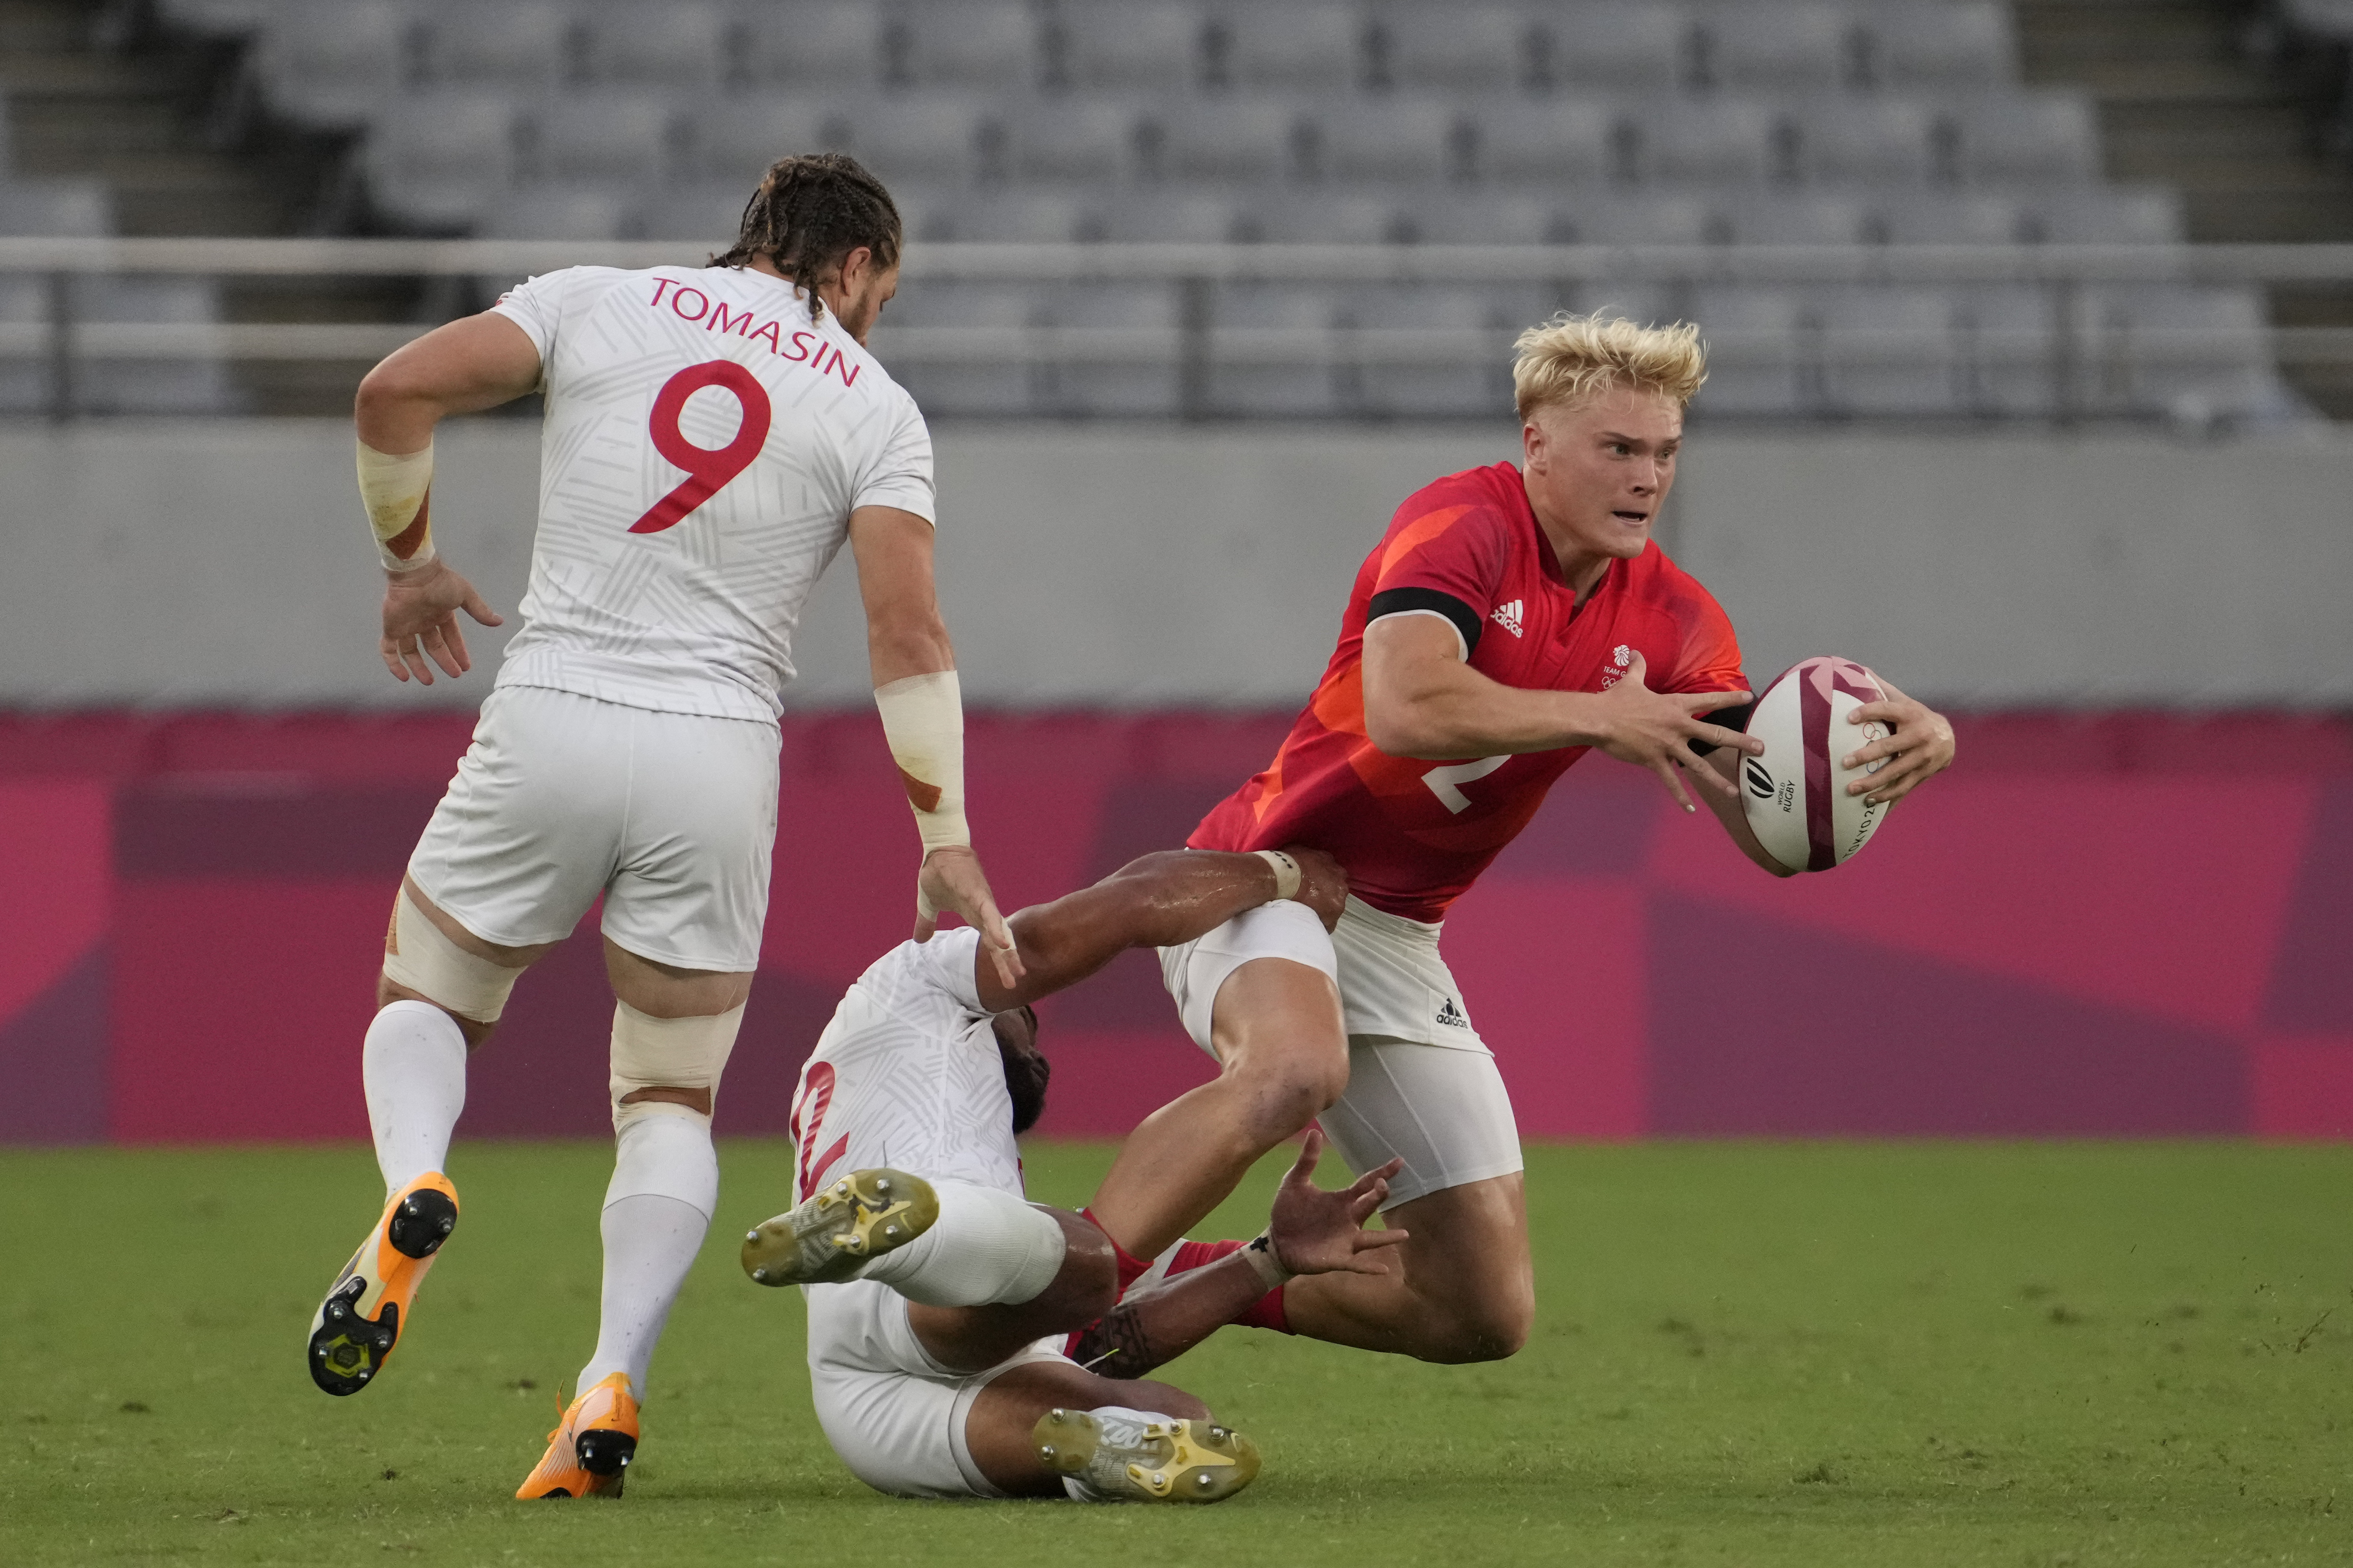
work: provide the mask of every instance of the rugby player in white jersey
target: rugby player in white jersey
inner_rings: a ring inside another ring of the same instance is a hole
[[[1217,1255],[1126,1296],[1112,1240],[1087,1216],[1025,1202],[1017,1137],[1041,1111],[1047,1075],[1030,1002],[1084,979],[1128,947],[1181,945],[1270,900],[1296,900],[1328,927],[1340,918],[1346,883],[1330,857],[1306,851],[1180,851],[1145,857],[1093,886],[1011,917],[1027,971],[1008,984],[966,929],[902,944],[870,967],[846,995],[802,1072],[793,1109],[798,1205],[749,1233],[743,1262],[756,1281],[807,1286],[808,1354],[817,1415],[837,1451],[859,1478],[886,1493],[929,1498],[1065,1494],[1086,1500],[1217,1501],[1248,1485],[1260,1466],[1255,1447],[1186,1392],[1123,1373],[1166,1361],[1254,1308],[1294,1275],[1380,1271],[1403,1230],[1363,1231],[1397,1167],[1370,1170],[1346,1191],[1323,1192],[1310,1181],[1322,1142],[1314,1131],[1277,1196],[1268,1231],[1252,1244],[1188,1245]],[[1113,1311],[1100,1373],[1063,1354],[1064,1337]]]
[[[609,1050],[617,1161],[601,1219],[605,1255],[600,1339],[523,1497],[617,1493],[636,1446],[650,1354],[715,1206],[718,1173],[710,1117],[758,960],[776,824],[779,689],[792,679],[791,637],[807,592],[847,540],[858,564],[878,707],[921,832],[916,932],[928,937],[941,909],[964,915],[1004,984],[1021,968],[972,847],[963,812],[962,715],[953,653],[933,592],[933,453],[921,413],[863,347],[896,283],[902,224],[882,185],[849,158],[820,154],[776,163],[748,203],[735,247],[708,268],[573,268],[530,279],[487,311],[429,332],[374,369],[356,399],[360,484],[387,576],[380,652],[392,675],[425,682],[470,667],[456,613],[499,624],[470,585],[437,554],[430,526],[433,433],[438,421],[540,391],[545,398],[540,514],[523,616],[462,763],[414,853],[396,901],[363,1076],[387,1205],[315,1315],[306,1356],[317,1385],[339,1395],[366,1387],[406,1327],[417,1286],[459,1213],[444,1164],[464,1097],[467,1054],[490,1036],[515,981],[601,898],[605,961],[617,1001]]]

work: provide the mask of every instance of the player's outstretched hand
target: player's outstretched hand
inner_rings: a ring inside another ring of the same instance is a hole
[[[438,559],[417,571],[389,574],[382,610],[381,656],[392,675],[406,683],[413,676],[424,685],[432,685],[434,664],[453,679],[470,669],[470,659],[456,616],[460,609],[482,626],[498,626],[503,618],[491,608],[466,579]]]
[[[1328,931],[1335,928],[1345,905],[1348,890],[1347,875],[1337,860],[1325,852],[1303,846],[1285,846],[1282,850],[1299,865],[1303,880],[1294,900],[1305,904],[1316,914]]]
[[[1010,991],[1025,972],[1008,924],[999,910],[976,854],[970,847],[943,847],[929,851],[919,872],[914,940],[927,942],[936,930],[938,914],[951,910],[979,931],[981,948],[993,963],[1001,984]]]
[[[1892,803],[1902,798],[1932,775],[1950,765],[1956,756],[1956,737],[1949,721],[1879,677],[1879,684],[1887,694],[1883,700],[1858,706],[1849,715],[1849,722],[1859,726],[1876,721],[1888,725],[1891,733],[1854,751],[1841,761],[1843,768],[1865,766],[1883,758],[1890,760],[1877,773],[1848,784],[1849,795],[1868,793],[1871,803]]]
[[[1704,721],[1697,716],[1747,702],[1752,693],[1737,690],[1692,694],[1653,692],[1646,686],[1644,656],[1636,651],[1622,679],[1603,696],[1610,715],[1596,743],[1607,755],[1655,773],[1685,812],[1696,809],[1683,785],[1683,775],[1689,773],[1728,798],[1737,798],[1738,784],[1707,765],[1689,748],[1694,740],[1756,755],[1764,752],[1763,741]]]
[[[1339,1271],[1375,1274],[1388,1272],[1383,1251],[1406,1241],[1409,1232],[1397,1229],[1367,1230],[1361,1228],[1388,1194],[1388,1180],[1403,1167],[1399,1159],[1363,1175],[1346,1190],[1325,1191],[1311,1180],[1325,1142],[1322,1131],[1313,1128],[1307,1131],[1299,1158],[1282,1182],[1272,1207],[1269,1231],[1279,1263],[1299,1275]]]

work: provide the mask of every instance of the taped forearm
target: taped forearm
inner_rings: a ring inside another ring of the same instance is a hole
[[[438,556],[429,528],[429,494],[433,471],[433,447],[429,442],[420,452],[398,456],[384,453],[361,441],[357,447],[357,473],[359,488],[383,566],[388,572],[397,574],[417,570],[432,563]]]
[[[965,808],[964,730],[958,676],[953,669],[903,678],[877,688],[874,694],[887,741],[899,770],[924,850],[971,845]]]

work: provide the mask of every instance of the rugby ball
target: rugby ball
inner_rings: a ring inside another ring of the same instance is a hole
[[[1871,670],[1849,660],[1823,656],[1803,660],[1775,679],[1757,702],[1746,732],[1766,742],[1762,754],[1742,759],[1739,773],[1746,818],[1761,846],[1791,871],[1821,871],[1841,864],[1867,845],[1885,814],[1885,807],[1847,792],[1847,784],[1884,766],[1885,759],[1852,770],[1840,767],[1840,759],[1891,731],[1877,721],[1858,727],[1846,721],[1852,710],[1885,695]]]

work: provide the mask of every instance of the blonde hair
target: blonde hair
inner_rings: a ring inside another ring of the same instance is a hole
[[[1656,392],[1673,399],[1679,407],[1686,405],[1706,379],[1705,351],[1694,324],[1679,322],[1665,327],[1643,326],[1625,319],[1600,313],[1582,316],[1565,312],[1527,330],[1517,338],[1513,375],[1518,413],[1524,420],[1546,405],[1581,406],[1606,393],[1621,387]]]

